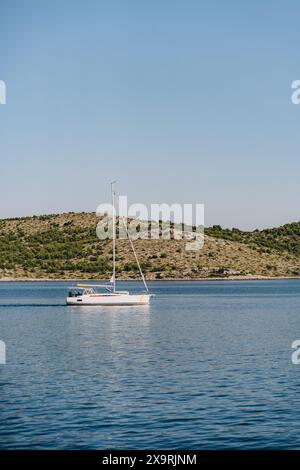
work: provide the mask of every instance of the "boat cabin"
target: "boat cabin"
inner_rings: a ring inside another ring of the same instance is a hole
[[[94,289],[93,288],[89,288],[73,287],[75,288],[70,288],[68,293],[68,297],[77,297],[85,295],[92,295],[96,293]]]

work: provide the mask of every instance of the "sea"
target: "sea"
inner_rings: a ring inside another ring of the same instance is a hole
[[[0,282],[0,338],[2,349],[2,360],[0,366],[0,449],[300,449],[300,365],[297,360],[296,340],[300,339],[300,280],[209,281],[154,281],[149,283],[150,292],[155,294],[149,306],[122,307],[66,306],[65,299],[70,282]],[[140,291],[143,287],[137,282],[119,282],[120,290]]]

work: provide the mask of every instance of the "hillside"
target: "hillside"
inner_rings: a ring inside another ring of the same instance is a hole
[[[220,238],[233,241],[236,241],[248,244],[250,246],[258,246],[263,249],[275,249],[280,252],[286,251],[297,256],[300,256],[300,222],[294,223],[286,224],[277,228],[265,229],[260,231],[256,230],[252,232],[244,232],[234,228],[231,230],[227,229],[223,229],[219,226],[214,226],[210,228],[206,229],[206,233],[216,238]]]
[[[147,279],[182,279],[243,277],[291,277],[300,276],[300,223],[293,223],[277,228],[251,232],[243,232],[237,229],[230,230],[215,226],[206,229],[204,248],[196,252],[185,250],[185,240],[138,240],[134,242],[138,256]],[[26,278],[51,279],[106,279],[110,277],[112,267],[111,244],[109,240],[100,241],[96,235],[95,229],[99,219],[94,213],[67,213],[59,214],[0,220],[0,279],[22,279]],[[137,267],[128,240],[117,240],[117,274],[119,278],[133,279],[138,277]]]

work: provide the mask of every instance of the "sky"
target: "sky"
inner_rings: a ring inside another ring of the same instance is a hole
[[[95,211],[98,205],[109,200],[110,181],[117,180],[119,193],[128,196],[129,203],[203,203],[205,207],[205,226],[214,224],[251,230],[300,220],[299,187],[300,165],[300,105],[291,104],[292,82],[300,78],[300,54],[299,1],[255,0],[251,2],[212,0],[43,0],[0,0],[0,79],[6,82],[6,105],[0,105],[0,218],[70,211]]]

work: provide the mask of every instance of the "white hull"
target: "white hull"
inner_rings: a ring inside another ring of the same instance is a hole
[[[91,294],[74,297],[67,297],[67,305],[74,305],[78,306],[87,305],[91,305],[114,306],[112,305],[120,306],[141,305],[145,305],[149,304],[150,300],[150,295],[146,294],[135,295],[127,294],[115,294],[111,293],[107,294],[98,294],[94,293],[96,294]]]

